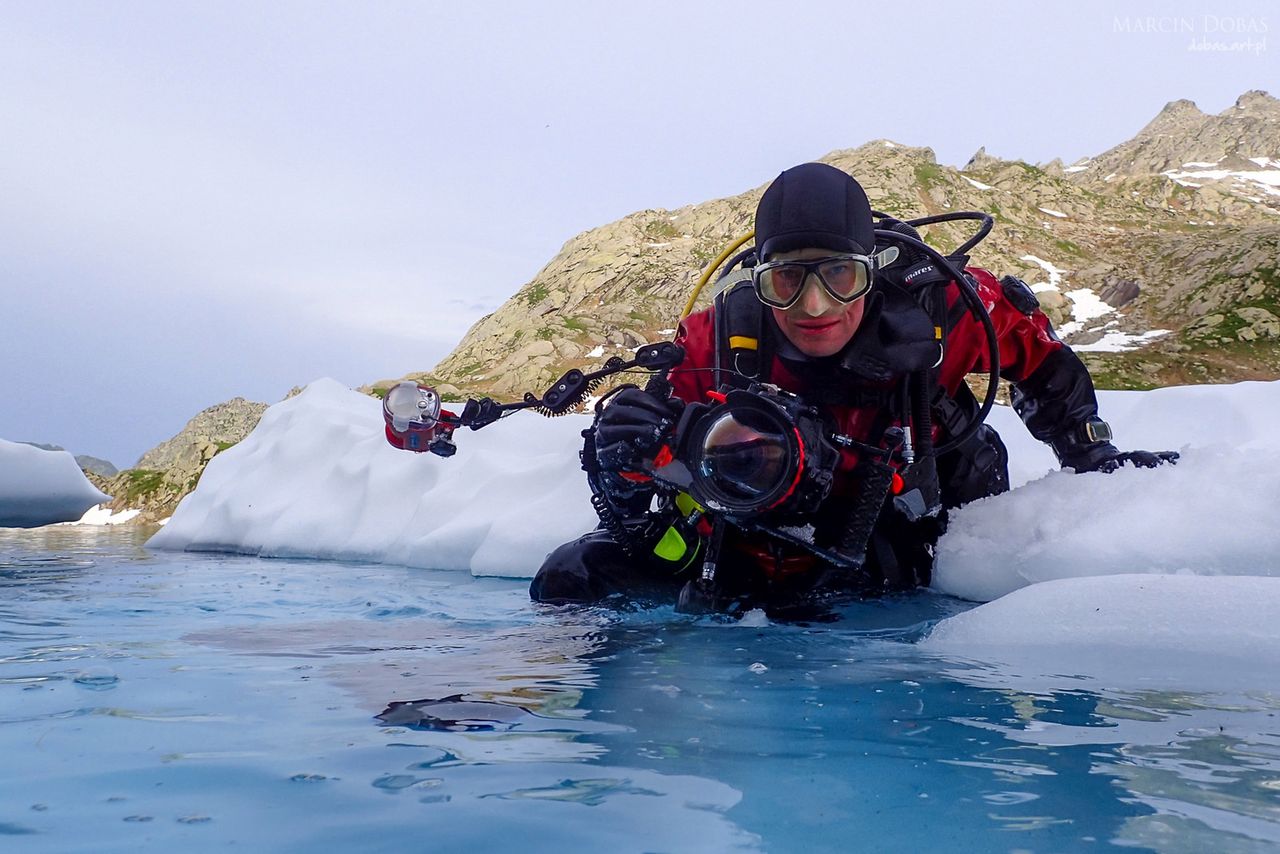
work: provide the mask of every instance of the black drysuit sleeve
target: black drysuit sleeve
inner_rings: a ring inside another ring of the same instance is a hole
[[[1064,346],[1047,356],[1030,376],[1012,385],[1012,405],[1032,435],[1038,440],[1049,442],[1060,436],[1074,432],[1081,423],[1097,415],[1098,407],[1094,386],[1087,369],[1080,359],[1069,347]]]
[[[1030,376],[1012,385],[1012,405],[1034,438],[1051,444],[1061,465],[1079,470],[1092,469],[1099,460],[1114,457],[1119,451],[1109,442],[1087,442],[1080,434],[1080,428],[1087,420],[1097,417],[1098,405],[1092,380],[1085,365],[1069,347],[1063,346],[1047,356]]]

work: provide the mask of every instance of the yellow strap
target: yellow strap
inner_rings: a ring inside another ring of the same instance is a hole
[[[738,336],[730,336],[729,341],[729,345],[730,349],[737,349],[758,350],[758,339],[740,335]]]
[[[754,237],[755,232],[752,230],[736,240],[716,257],[703,273],[689,297],[680,316],[681,320],[691,314],[700,292],[720,265],[745,243]]]
[[[942,327],[936,325],[934,329],[935,333],[935,340],[941,340],[943,336],[943,332]]]

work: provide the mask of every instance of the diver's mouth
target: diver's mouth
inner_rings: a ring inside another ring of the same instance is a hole
[[[839,320],[829,320],[827,321],[796,322],[794,325],[801,331],[810,334],[819,334],[832,328],[838,324]]]

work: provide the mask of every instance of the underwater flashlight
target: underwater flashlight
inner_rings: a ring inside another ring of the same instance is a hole
[[[384,399],[384,417],[388,417],[395,428],[401,431],[407,430],[410,424],[417,424],[430,428],[438,422],[441,407],[440,398],[433,388],[417,384],[408,381],[404,381],[389,389]]]
[[[451,440],[455,426],[453,414],[442,409],[439,395],[433,388],[408,381],[402,381],[388,390],[383,401],[383,412],[388,442],[397,448],[419,452],[429,451],[440,456],[450,456],[457,451]],[[448,417],[448,421],[442,420],[442,415]]]

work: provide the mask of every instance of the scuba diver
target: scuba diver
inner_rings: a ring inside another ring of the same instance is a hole
[[[817,162],[785,170],[766,189],[755,212],[755,248],[737,256],[713,305],[682,320],[675,340],[684,358],[644,388],[623,385],[600,402],[581,454],[601,526],[549,554],[529,587],[532,600],[556,604],[597,602],[613,595],[677,600],[680,611],[734,611],[912,588],[930,583],[934,546],[952,507],[1009,490],[1006,448],[986,418],[1000,377],[1010,380],[1013,406],[1032,435],[1052,447],[1063,469],[1110,472],[1124,464],[1150,468],[1177,459],[1176,452],[1119,451],[1099,411],[1092,381],[1082,361],[1058,338],[1028,285],[969,265],[966,253],[992,226],[985,214],[943,214],[913,224],[981,217],[985,229],[945,258],[922,240],[913,225],[873,212],[862,186],[842,170]],[[988,393],[981,405],[964,380],[971,371],[988,374]]]

